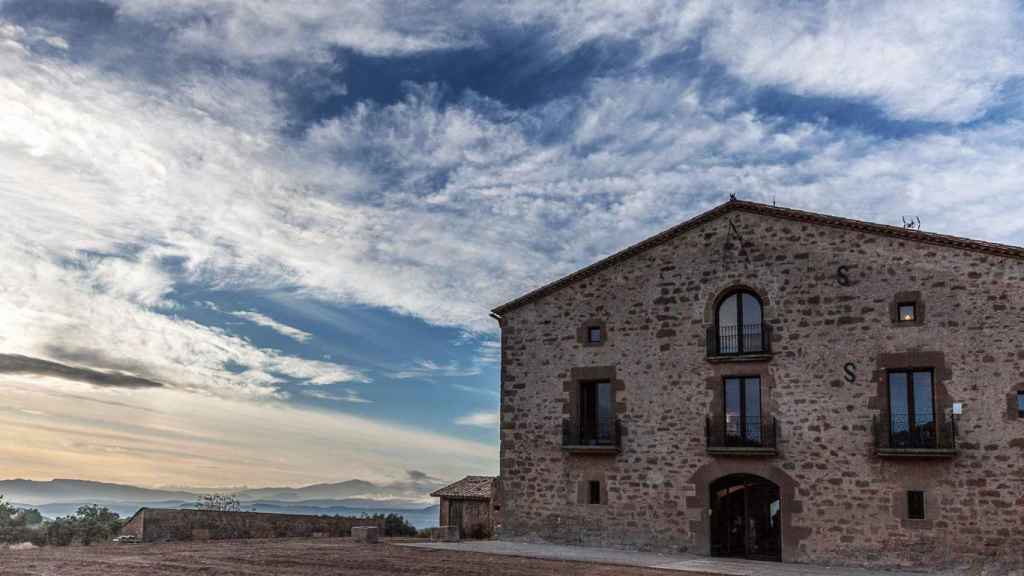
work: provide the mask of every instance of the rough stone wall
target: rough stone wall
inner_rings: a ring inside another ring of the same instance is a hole
[[[139,511],[122,530],[122,534],[133,534],[148,542],[159,541],[179,541],[205,539],[298,537],[322,536],[327,537],[350,536],[352,526],[377,526],[383,533],[383,522],[378,519],[332,516],[317,516],[243,512],[228,512],[145,508]]]
[[[461,516],[462,538],[484,539],[492,537],[494,532],[494,525],[492,511],[492,500],[483,500],[460,499],[462,510]],[[440,502],[440,526],[455,525],[454,519],[450,517],[450,504],[453,499],[441,497]]]
[[[748,472],[774,480],[783,490],[783,560],[853,564],[937,564],[983,558],[1024,562],[1024,423],[1008,405],[1017,390],[1024,389],[1024,261],[741,211],[732,211],[670,241],[506,313],[502,321],[501,474],[503,489],[502,537],[709,553],[708,484],[726,473]],[[935,367],[938,411],[947,412],[952,401],[965,403],[959,423],[961,452],[956,458],[928,461],[881,459],[873,451],[872,420],[885,405],[886,367]],[[705,422],[725,375],[761,374],[765,415],[779,419],[779,456],[759,459],[710,456],[705,453]],[[773,327],[772,358],[758,363],[710,363],[705,356],[705,330],[713,324],[714,302],[725,290],[742,285],[755,290],[764,300],[764,320]],[[561,422],[573,412],[574,374],[591,370],[614,373],[617,414],[623,424],[623,450],[616,456],[572,455],[561,450]],[[896,297],[918,297],[924,319],[910,327],[893,323]],[[906,519],[905,493],[912,489],[927,490],[927,520]],[[585,346],[578,337],[582,325],[602,321],[608,340],[601,346]],[[602,504],[589,505],[577,491],[591,479],[607,483]],[[838,267],[847,266],[848,287],[836,280]],[[854,364],[855,382],[845,380],[845,364]]]

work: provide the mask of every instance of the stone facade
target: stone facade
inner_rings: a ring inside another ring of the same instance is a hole
[[[145,542],[251,538],[302,537],[349,537],[354,526],[375,526],[383,534],[383,521],[379,519],[335,516],[317,516],[248,512],[230,512],[184,509],[169,509],[141,508],[122,529],[121,534],[133,535]]]
[[[502,330],[501,468],[503,519],[499,537],[708,554],[711,550],[710,484],[728,474],[751,474],[768,480],[780,489],[782,560],[872,565],[935,565],[986,559],[1024,563],[1024,421],[1016,413],[1016,392],[1024,389],[1024,250],[736,201],[732,201],[636,247],[495,310]],[[941,457],[881,458],[873,433],[875,419],[886,417],[888,369],[927,368],[934,370],[936,414],[949,421],[954,403],[961,403],[956,454]],[[719,418],[724,377],[759,375],[762,411],[777,421],[777,450],[767,455],[710,454],[706,444],[706,418]],[[759,295],[771,336],[771,354],[716,361],[708,360],[706,331],[714,325],[717,300],[739,286]],[[562,423],[575,419],[581,382],[597,378],[613,383],[615,415],[621,423],[621,449],[610,453],[565,450]],[[926,519],[909,519],[906,494],[912,490],[926,493]],[[916,302],[916,321],[896,323],[896,304]],[[581,336],[589,325],[601,325],[605,341],[593,346]],[[584,494],[592,486],[600,486],[600,494]]]

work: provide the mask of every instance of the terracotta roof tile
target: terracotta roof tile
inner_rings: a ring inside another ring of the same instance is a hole
[[[494,477],[486,476],[468,476],[462,479],[430,494],[435,497],[473,499],[489,499],[492,497]]]

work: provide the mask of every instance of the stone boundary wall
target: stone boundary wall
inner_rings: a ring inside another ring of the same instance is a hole
[[[319,516],[248,512],[230,512],[183,509],[160,509],[142,508],[135,514],[122,530],[122,534],[134,535],[146,542],[252,538],[305,537],[349,537],[354,526],[376,526],[383,533],[383,522],[377,519],[361,517]]]

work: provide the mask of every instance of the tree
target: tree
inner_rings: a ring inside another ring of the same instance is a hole
[[[107,508],[96,505],[85,505],[78,509],[74,523],[74,533],[80,538],[83,545],[89,545],[94,542],[107,540],[120,531],[121,523],[120,516]]]
[[[0,542],[5,543],[13,543],[17,537],[16,533],[18,529],[16,516],[17,510],[10,504],[5,501],[2,495],[0,495]]]
[[[13,517],[17,510],[14,507],[14,506],[6,502],[3,495],[0,495],[0,522],[9,521]]]
[[[18,515],[21,521],[27,526],[37,526],[43,523],[44,519],[41,513],[36,509],[21,509]]]
[[[219,494],[204,494],[199,497],[195,505],[196,509],[201,510],[227,512],[237,512],[241,510],[240,502],[235,495]]]
[[[50,522],[46,526],[46,541],[49,545],[60,546],[67,546],[71,544],[74,538],[76,530],[76,525],[75,517],[59,517]]]
[[[393,513],[385,515],[383,514],[377,514],[369,517],[371,518],[383,521],[383,535],[387,537],[409,537],[417,535],[417,529],[407,522],[403,516]]]

